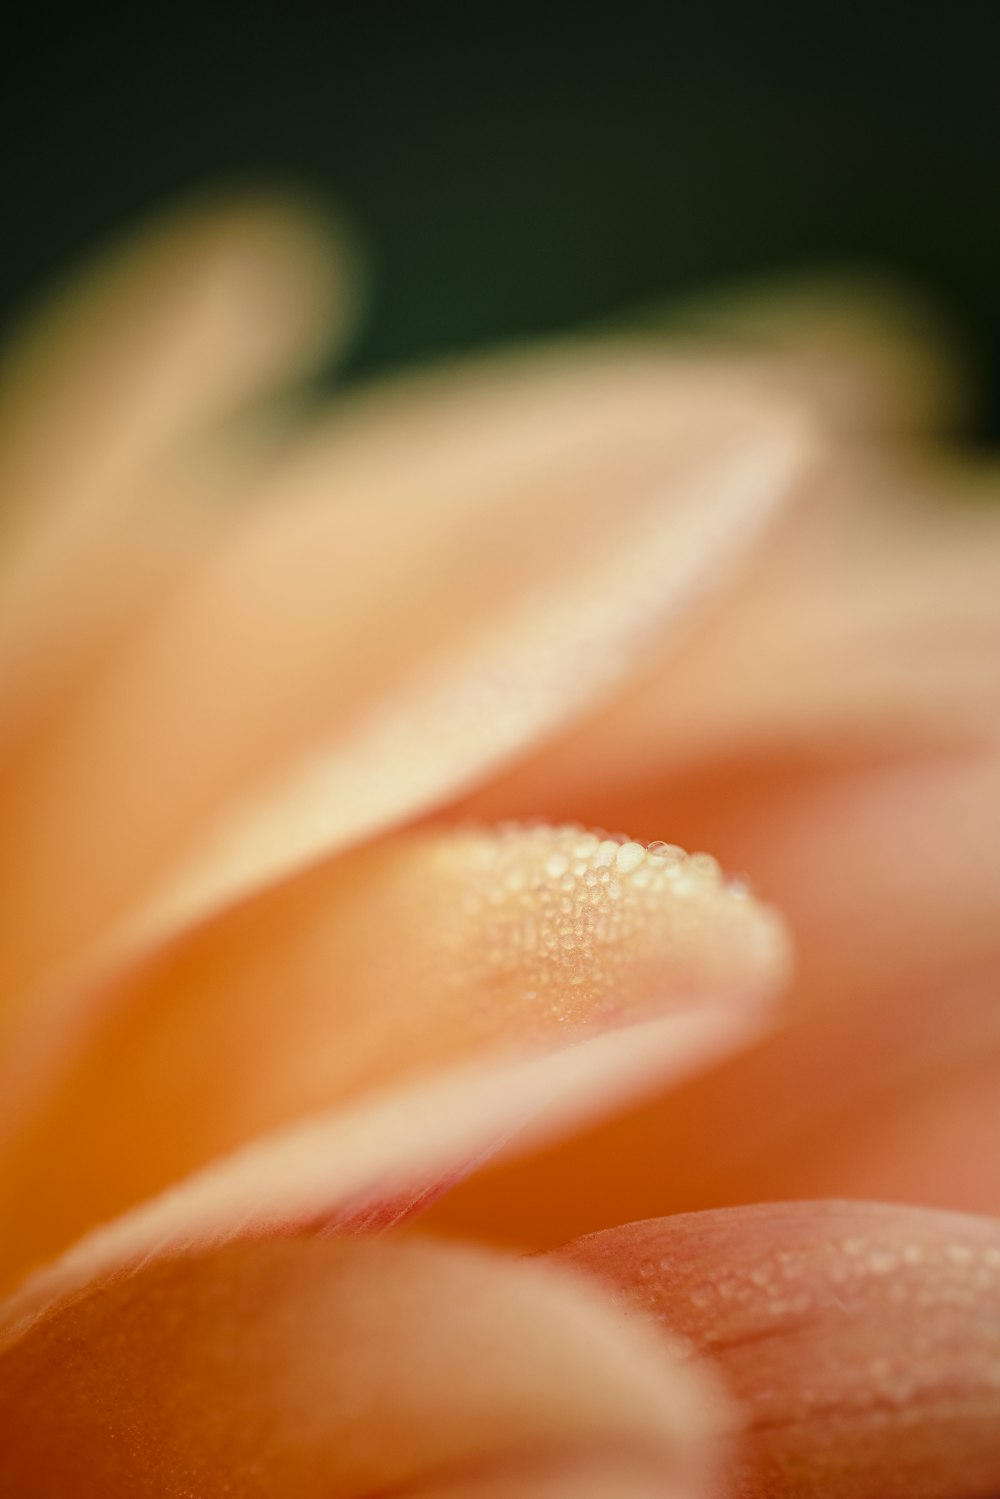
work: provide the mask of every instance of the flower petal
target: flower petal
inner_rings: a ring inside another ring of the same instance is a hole
[[[428,1080],[410,1084],[265,1136],[85,1235],[56,1260],[28,1275],[0,1308],[0,1327],[18,1330],[90,1286],[155,1257],[268,1234],[287,1236],[310,1231],[340,1235],[385,1231],[417,1215],[490,1157],[522,1153],[653,1088],[702,1065],[744,1041],[754,1022],[741,1026],[731,1006],[723,1004],[597,1035],[521,1061],[488,1062],[445,1069]]]
[[[242,527],[124,652],[118,668],[9,789],[8,863],[19,872],[2,893],[4,984],[9,989],[119,923],[141,924],[147,941],[293,872],[343,846],[451,798],[591,706],[689,613],[764,528],[802,469],[802,417],[784,400],[748,391],[734,371],[675,364],[653,346],[622,346],[511,360],[347,403],[329,430],[262,472]]]
[[[640,1223],[588,1237],[562,1252],[561,1257],[623,1290],[629,1302],[718,1360],[750,1421],[738,1486],[740,1494],[778,1499],[960,1499],[997,1492],[1000,1475],[1000,1222],[922,1210],[844,1203],[805,1203],[739,1208]]]
[[[996,477],[946,470],[940,458],[885,451],[844,460],[775,526],[750,567],[683,643],[587,724],[586,731],[554,742],[527,766],[486,788],[469,806],[478,815],[567,815],[566,807],[587,818],[635,817],[636,807],[679,796],[675,784],[707,770],[721,780],[800,757],[822,761],[978,750],[1000,742],[1000,529]]]
[[[86,1295],[38,1324],[0,1354],[0,1392],[5,1440],[0,1465],[6,1488],[26,1499],[123,1495],[295,1495],[297,1499],[346,1499],[432,1487],[463,1467],[570,1460],[580,1449],[645,1452],[686,1494],[700,1487],[725,1417],[713,1388],[690,1364],[681,1370],[648,1333],[626,1326],[591,1288],[553,1270],[427,1244],[367,1245],[301,1240],[248,1246],[148,1265],[134,1275]]]
[[[690,1486],[650,1450],[609,1449],[582,1444],[569,1454],[477,1465],[426,1486],[394,1490],[383,1499],[693,1499],[704,1488]]]
[[[672,810],[679,838],[708,838],[730,868],[747,869],[780,901],[795,934],[797,962],[781,1028],[719,1068],[566,1144],[467,1185],[435,1210],[439,1227],[536,1247],[633,1217],[771,1198],[862,1193],[969,1210],[1000,1211],[1000,1164],[980,1147],[992,1117],[990,1079],[1000,1075],[1000,1031],[996,1001],[1000,956],[994,893],[1000,882],[1000,848],[989,813],[1000,797],[1000,760],[984,754],[848,765],[792,763],[691,777],[652,797],[647,816]],[[955,1111],[946,1129],[953,1153],[928,1148],[928,1124],[907,1143],[907,1129],[933,1113],[942,1129],[949,1099]]]
[[[988,1119],[989,1076],[1000,1075],[995,995],[1000,962],[995,912],[1000,860],[994,810],[1000,797],[1000,532],[995,507],[970,505],[972,479],[955,473],[950,501],[939,467],[870,452],[789,514],[719,610],[643,688],[610,705],[603,718],[465,804],[475,815],[581,815],[645,833],[668,824],[679,841],[712,848],[730,868],[746,870],[790,918],[800,959],[785,1032],[655,1105],[492,1182],[476,1182],[440,1209],[442,1227],[548,1243],[616,1219],[769,1197],[904,1193],[944,1207],[1000,1210],[1000,1171],[982,1157],[976,1171],[954,1171],[943,1151],[906,1147],[907,1122],[958,1107],[949,1137],[967,1155]],[[975,1088],[982,1110],[956,1104],[967,1087]]]
[[[0,489],[8,496],[0,585],[0,675],[6,700],[2,720],[5,739],[19,719],[12,710],[26,695],[36,706],[44,688],[144,601],[145,590],[207,538],[204,487],[180,461],[183,448],[205,444],[214,427],[278,380],[313,362],[328,320],[330,276],[312,222],[275,204],[249,203],[186,210],[153,225],[124,249],[101,261],[88,277],[33,324],[7,358],[0,401]]]
[[[414,833],[358,850],[209,923],[154,958],[108,977],[55,1024],[51,1009],[31,1048],[11,1057],[5,1102],[13,1109],[19,1079],[27,1113],[8,1129],[2,1191],[11,1225],[4,1248],[6,1266],[52,1253],[85,1228],[160,1190],[257,1136],[464,1065],[544,1056],[582,1038],[669,1016],[674,1065],[691,1065],[709,1050],[734,1044],[762,1025],[788,959],[782,928],[774,915],[725,882],[713,860],[603,839],[580,829],[514,826]],[[329,1158],[328,1210],[373,1181],[356,1132],[346,1159]],[[221,1193],[213,1233],[256,1213],[283,1212],[258,1192],[236,1212]],[[404,1151],[397,1125],[387,1133],[384,1119],[379,1134],[391,1151]],[[469,1147],[456,1139],[453,1171]]]

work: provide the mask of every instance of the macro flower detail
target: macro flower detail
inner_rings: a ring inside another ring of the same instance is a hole
[[[175,216],[74,292],[11,353],[0,409],[0,483],[8,496],[0,557],[0,1222],[0,1486],[28,1499],[66,1495],[612,1496],[742,1494],[988,1499],[1000,1484],[999,1224],[1000,1178],[981,1150],[997,1108],[996,939],[1000,522],[967,498],[987,481],[919,445],[938,377],[901,333],[811,301],[562,344],[320,399],[293,392],[352,317],[353,281],[307,221],[252,204]]]
[[[940,1466],[941,1450],[953,1452],[967,1491],[988,1493],[995,1481],[1000,1299],[1000,1226],[971,1216],[853,1203],[773,1204],[676,1216],[592,1235],[565,1251],[575,1262],[591,1265],[696,1347],[720,1360],[749,1417],[739,1492],[795,1492],[796,1486],[835,1495],[856,1491],[860,1477],[882,1496],[954,1492],[954,1476]]]

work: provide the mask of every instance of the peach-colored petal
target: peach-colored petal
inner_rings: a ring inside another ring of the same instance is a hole
[[[467,803],[478,815],[579,815],[712,848],[730,868],[744,870],[789,916],[800,955],[787,1032],[665,1100],[495,1182],[476,1182],[438,1211],[448,1227],[549,1241],[607,1223],[663,1211],[814,1192],[895,1194],[893,1161],[923,1200],[951,1207],[1000,1210],[1000,1179],[987,1160],[975,1174],[949,1170],[944,1152],[906,1151],[904,1122],[960,1094],[968,1077],[998,1073],[996,890],[1000,884],[1000,693],[1000,528],[993,507],[972,508],[960,477],[951,504],[926,498],[941,480],[883,456],[884,492],[874,485],[870,457],[856,474],[860,490],[820,488],[776,529],[751,570],[660,673],[588,726]],[[950,1138],[973,1150],[977,1124],[990,1116],[967,1108]]]
[[[820,407],[850,446],[949,431],[967,417],[975,399],[961,337],[944,312],[900,278],[873,272],[840,271],[788,275],[692,296],[663,308],[655,325],[675,342],[725,349],[756,367],[758,381],[790,387]]]
[[[645,1452],[684,1493],[700,1492],[725,1415],[712,1386],[690,1365],[680,1368],[647,1331],[625,1326],[589,1287],[548,1269],[430,1245],[351,1245],[299,1239],[156,1263],[65,1306],[0,1354],[0,1390],[5,1438],[0,1464],[5,1490],[27,1499],[121,1495],[274,1496],[355,1499],[443,1482],[463,1468],[572,1458],[580,1449]]]
[[[13,1336],[82,1289],[155,1257],[241,1239],[315,1231],[348,1234],[381,1231],[412,1217],[491,1156],[520,1153],[653,1088],[704,1064],[752,1036],[760,1020],[727,1002],[674,1011],[665,1018],[609,1031],[516,1061],[481,1062],[440,1070],[429,1079],[403,1085],[257,1140],[83,1237],[58,1259],[28,1276],[0,1308],[0,1339]]]
[[[787,959],[782,929],[773,914],[727,884],[714,861],[607,840],[579,829],[517,826],[412,833],[358,850],[224,915],[93,993],[88,1000],[88,1031],[47,1022],[33,1051],[10,1058],[9,1107],[18,1081],[35,1074],[36,1093],[19,1131],[9,1127],[2,1192],[14,1227],[4,1253],[29,1259],[55,1251],[80,1232],[259,1135],[433,1071],[483,1057],[516,1058],[623,1025],[677,1012],[681,1018],[729,1006],[737,1037],[763,1020],[762,999],[780,982]]]
[[[749,392],[734,371],[674,364],[654,347],[624,345],[491,365],[358,401],[301,451],[263,473],[241,530],[133,643],[112,675],[25,769],[8,820],[8,858],[19,874],[3,891],[5,985],[10,988],[139,907],[147,937],[272,881],[340,846],[451,797],[594,703],[714,585],[770,518],[802,466],[802,422],[786,401]]]
[[[772,1158],[761,1161],[753,1172],[758,1189],[772,1196],[794,1196],[806,1191],[823,1195],[840,1194],[929,1203],[985,1213],[1000,1214],[1000,1160],[996,1151],[983,1145],[1000,1137],[1000,1016],[997,1012],[997,979],[995,973],[979,980],[977,998],[980,1014],[993,1024],[979,1039],[961,1034],[965,1015],[958,1009],[958,1036],[941,1036],[942,1064],[936,1067],[902,1069],[837,1117],[833,1128],[816,1125],[783,1142]],[[942,1010],[968,1006],[968,996],[956,988],[945,995]]]
[[[989,1119],[989,1077],[1000,1075],[1000,1021],[996,1002],[1000,944],[995,918],[995,892],[1000,884],[1000,846],[991,812],[1000,798],[1000,764],[993,755],[832,766],[801,764],[689,778],[658,804],[661,818],[672,805],[678,837],[709,837],[730,868],[750,868],[787,911],[796,939],[797,967],[781,1030],[713,1072],[574,1141],[466,1186],[436,1210],[440,1226],[517,1243],[548,1243],[634,1217],[791,1195],[906,1194],[935,1205],[1000,1212],[1000,1167],[980,1144]],[[976,1171],[955,1169],[944,1151],[905,1150],[906,1118],[960,1097],[967,1087],[976,1088],[982,1108],[962,1107],[955,1112],[948,1137],[961,1158],[977,1158]]]
[[[674,1464],[668,1464],[652,1449],[579,1443],[571,1453],[523,1456],[469,1467],[425,1486],[396,1488],[379,1499],[693,1499],[702,1489],[700,1482],[695,1488],[677,1476]]]
[[[990,1133],[989,1078],[1000,1076],[1000,1012],[997,1005],[1000,946],[993,895],[1000,881],[1000,855],[994,811],[1000,797],[1000,759],[985,755],[792,773],[735,786],[727,811],[707,817],[727,858],[759,869],[766,888],[787,902],[801,958],[786,1034],[708,1084],[666,1102],[658,1120],[646,1119],[646,1139],[668,1156],[693,1129],[706,1143],[699,1180],[683,1169],[673,1181],[660,1177],[667,1205],[698,1206],[762,1196],[871,1194],[909,1197],[944,1206],[1000,1212],[1000,1169],[978,1143]],[[948,1134],[955,1155],[923,1149],[917,1136],[906,1146],[907,1119],[944,1110],[946,1098],[954,1103]],[[979,1097],[979,1108],[961,1100],[969,1088]],[[742,1121],[739,1133],[727,1127],[735,1109]],[[976,1156],[975,1172],[955,1165]],[[634,1129],[626,1150],[638,1148]]]
[[[8,737],[28,696],[33,702],[111,629],[121,630],[154,583],[186,557],[207,529],[207,474],[196,478],[184,449],[204,448],[216,426],[278,380],[302,369],[328,340],[329,276],[311,223],[274,204],[249,203],[188,209],[152,226],[123,250],[108,258],[33,324],[7,358],[0,398],[0,488],[5,496],[0,595],[0,660],[4,693],[3,736]]]
[[[996,465],[959,463],[953,454],[927,444],[968,400],[950,343],[928,309],[891,284],[812,278],[679,305],[664,324],[676,353],[724,349],[757,389],[792,389],[826,429],[833,458],[815,477],[807,499],[781,517],[750,567],[684,644],[588,722],[587,731],[554,744],[507,784],[488,788],[478,804],[485,816],[538,811],[562,816],[564,803],[598,820],[592,805],[618,784],[684,774],[707,760],[731,764],[748,754],[794,749],[829,755],[831,750],[966,742],[1000,734],[1000,708],[995,687],[1000,659],[1000,532],[995,502],[999,482]]]
[[[718,1361],[748,1417],[748,1432],[736,1488],[750,1499],[812,1499],[985,1499],[1000,1489],[1000,1222],[922,1210],[847,1203],[803,1203],[731,1209],[640,1223],[589,1237],[563,1251],[561,1256],[621,1290],[628,1302]]]
[[[478,815],[564,815],[567,806],[597,821],[647,800],[679,798],[674,782],[708,767],[718,775],[739,776],[744,763],[767,766],[769,759],[950,752],[1000,743],[1000,516],[981,491],[995,495],[1000,483],[943,470],[940,461],[886,452],[841,464],[777,525],[751,566],[683,644],[627,692],[611,700],[582,733],[559,739],[521,770],[491,785],[469,804]]]

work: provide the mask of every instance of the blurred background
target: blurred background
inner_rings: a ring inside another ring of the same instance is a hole
[[[0,256],[0,315],[9,323],[32,294],[121,227],[177,196],[214,186],[290,184],[345,206],[361,233],[371,268],[372,304],[350,368],[357,374],[495,340],[556,330],[686,291],[819,267],[880,267],[931,293],[958,325],[984,390],[978,435],[1000,437],[1000,5],[997,1],[820,3],[797,0],[670,0],[645,4],[444,0],[341,0],[337,3],[120,8],[113,20],[91,7],[21,9],[7,27],[6,220]]]

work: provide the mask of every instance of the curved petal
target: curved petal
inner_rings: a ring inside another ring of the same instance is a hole
[[[517,1061],[475,1063],[440,1071],[428,1080],[402,1086],[257,1140],[87,1234],[58,1258],[28,1275],[0,1308],[0,1336],[11,1336],[92,1285],[164,1255],[269,1235],[378,1233],[413,1217],[493,1155],[517,1154],[561,1134],[582,1119],[591,1119],[735,1047],[752,1031],[753,1021],[741,1025],[731,1005],[723,1003],[612,1031]]]
[[[761,379],[788,386],[810,397],[851,444],[951,432],[967,418],[976,401],[967,349],[944,309],[897,275],[841,268],[741,283],[730,290],[715,288],[707,295],[690,297],[664,309],[656,326],[675,339],[721,347],[757,363]]]
[[[970,476],[954,474],[950,498],[940,470],[904,454],[861,449],[774,530],[767,549],[674,659],[575,738],[564,740],[466,804],[480,815],[580,815],[640,830],[668,827],[680,842],[713,848],[730,868],[745,870],[788,914],[800,958],[784,1031],[721,1069],[563,1149],[467,1188],[439,1208],[441,1225],[530,1244],[653,1213],[788,1195],[907,1194],[939,1205],[982,1210],[1000,1209],[1000,1176],[976,1145],[991,1117],[989,1080],[1000,1075],[996,997],[1000,961],[994,895],[1000,876],[996,808],[1000,794],[1000,529],[994,507],[970,505]],[[962,1160],[978,1154],[977,1170],[956,1170],[942,1149],[928,1149],[932,1116]]]
[[[783,765],[792,756],[819,760],[976,751],[1000,743],[1000,523],[996,475],[947,472],[940,458],[888,451],[845,459],[777,524],[751,566],[684,642],[588,723],[585,733],[564,737],[536,755],[528,766],[491,785],[468,804],[478,816],[545,815],[635,816],[636,807],[676,797],[675,783],[707,769],[719,777]]]
[[[0,489],[5,497],[0,585],[0,662],[4,696],[4,741],[18,724],[27,698],[34,704],[110,630],[122,631],[129,615],[143,607],[149,589],[206,541],[205,480],[196,479],[186,448],[204,446],[214,427],[274,384],[310,364],[326,339],[332,301],[327,256],[310,221],[278,204],[249,202],[188,209],[156,223],[98,267],[31,325],[7,358],[0,393]]]
[[[123,1494],[142,1496],[295,1494],[296,1499],[345,1499],[446,1485],[455,1469],[565,1460],[588,1450],[643,1454],[684,1492],[700,1491],[723,1419],[721,1402],[696,1369],[665,1356],[650,1333],[626,1325],[587,1287],[548,1270],[430,1245],[345,1245],[299,1239],[153,1263],[127,1279],[91,1292],[43,1321],[0,1355],[0,1391],[5,1439],[0,1465],[6,1488],[26,1499]]]
[[[762,530],[801,470],[802,418],[785,400],[748,390],[735,370],[676,363],[651,345],[584,348],[480,367],[347,403],[328,431],[263,470],[241,527],[121,656],[118,666],[7,788],[8,879],[2,893],[4,986],[13,988],[118,922],[141,924],[146,941],[289,874],[347,844],[449,799],[589,707],[690,612]]]
[[[681,1335],[718,1361],[749,1419],[737,1488],[741,1494],[778,1499],[960,1499],[997,1492],[1000,1473],[1000,1222],[955,1215],[864,1204],[804,1203],[739,1208],[638,1223],[589,1237],[559,1255],[624,1292],[629,1304],[653,1314],[671,1334]]]
[[[745,870],[790,917],[800,961],[783,1031],[711,1075],[546,1157],[469,1186],[439,1209],[441,1226],[533,1244],[652,1213],[803,1194],[915,1195],[936,1205],[981,1210],[1000,1209],[1000,1174],[982,1155],[976,1172],[954,1170],[944,1152],[907,1144],[908,1121],[943,1120],[949,1098],[957,1105],[948,1136],[963,1156],[977,1150],[978,1130],[991,1119],[989,1078],[1000,1076],[996,997],[1000,960],[995,914],[1000,858],[996,811],[1000,789],[1000,527],[992,508],[917,501],[932,482],[910,463],[913,493],[900,497],[901,474],[894,458],[883,494],[872,488],[870,461],[858,489],[818,490],[777,529],[753,568],[661,673],[589,726],[466,803],[478,815],[580,815],[640,830],[668,827],[678,841],[715,850],[729,868]],[[980,1108],[958,1104],[966,1087],[974,1088]]]
[[[650,798],[649,815],[672,808],[679,837],[709,837],[729,867],[750,869],[786,909],[796,939],[797,969],[780,1030],[715,1071],[539,1157],[470,1183],[437,1209],[440,1226],[526,1244],[549,1243],[611,1223],[659,1213],[777,1197],[862,1192],[888,1197],[907,1195],[938,1206],[1000,1211],[1000,1170],[981,1144],[1000,1067],[1000,1022],[996,1001],[1000,956],[993,895],[1000,881],[1000,848],[992,812],[1000,797],[1000,762],[991,754],[849,766],[802,763],[690,778]],[[976,1169],[960,1170],[943,1150],[926,1150],[927,1128],[907,1146],[907,1123],[934,1112],[940,1123],[948,1098],[957,1108],[947,1134],[958,1160],[976,1160]],[[958,1104],[969,1088],[981,1102]]]
[[[2,1192],[12,1230],[5,1236],[5,1266],[53,1253],[84,1229],[169,1185],[259,1135],[458,1065],[542,1054],[584,1037],[667,1015],[679,1020],[678,1038],[699,1015],[736,1041],[764,1022],[764,1000],[781,981],[788,957],[777,917],[723,880],[715,861],[600,838],[579,829],[515,826],[414,833],[358,850],[204,926],[153,959],[113,976],[56,1024],[50,1011],[33,1050],[12,1056],[6,1103],[13,1105],[16,1081],[35,1080],[19,1130],[8,1129]]]
[[[703,1485],[692,1486],[679,1477],[653,1450],[583,1445],[568,1453],[474,1465],[425,1486],[395,1488],[383,1499],[695,1499]]]

